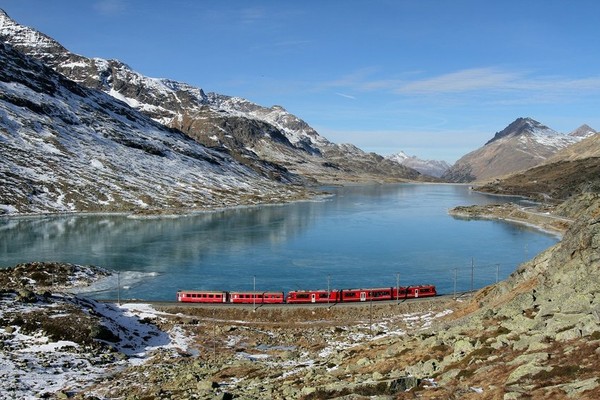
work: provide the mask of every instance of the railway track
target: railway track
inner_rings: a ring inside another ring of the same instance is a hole
[[[265,309],[308,309],[312,308],[319,309],[331,309],[355,307],[368,307],[387,306],[397,304],[415,303],[424,302],[446,302],[454,299],[453,294],[444,294],[433,297],[413,298],[394,300],[387,300],[327,303],[314,303],[292,304],[285,303],[281,304],[265,304],[261,303],[251,304],[217,303],[192,303],[173,301],[159,301],[132,299],[99,299],[98,301],[106,303],[134,303],[149,304],[154,307],[167,308],[193,308],[216,309],[258,310]],[[475,292],[464,292],[456,295],[456,299],[465,299],[470,297]]]

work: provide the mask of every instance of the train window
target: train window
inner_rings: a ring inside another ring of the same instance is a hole
[[[328,297],[327,294],[328,293],[320,293],[319,296],[319,298],[326,298]]]
[[[309,296],[308,294],[298,294],[297,293],[296,298],[301,298],[305,299],[310,297]]]

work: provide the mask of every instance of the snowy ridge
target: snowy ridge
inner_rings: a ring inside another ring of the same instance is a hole
[[[73,80],[86,86],[95,87],[139,110],[148,114],[156,121],[169,126],[176,126],[188,116],[200,111],[201,106],[208,107],[215,112],[264,121],[280,129],[291,143],[302,148],[310,147],[311,153],[318,153],[317,147],[330,143],[303,121],[277,106],[270,108],[262,107],[241,98],[224,96],[213,93],[208,98],[201,88],[194,87],[188,84],[167,79],[147,77],[133,70],[125,64],[117,60],[106,60],[98,58],[86,58],[71,53],[57,42],[47,36],[27,27],[18,24],[0,9],[0,35],[17,49],[42,60],[50,66]]]
[[[332,143],[322,137],[312,128],[302,120],[286,111],[282,106],[274,106],[270,108],[260,106],[245,99],[238,97],[231,97],[210,93],[208,99],[211,105],[218,110],[223,110],[231,113],[235,115],[242,116],[268,122],[273,125],[282,130],[290,142],[294,144],[306,143],[317,147],[326,146]]]

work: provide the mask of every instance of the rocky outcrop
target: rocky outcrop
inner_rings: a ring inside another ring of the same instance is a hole
[[[594,371],[599,367],[597,350],[600,343],[600,283],[597,278],[600,267],[600,197],[583,196],[579,209],[585,209],[567,232],[561,242],[524,264],[505,281],[482,290],[475,295],[472,301],[457,309],[442,329],[438,329],[428,338],[415,347],[414,352],[426,346],[444,346],[447,350],[432,362],[420,362],[407,368],[407,372],[419,378],[434,378],[441,385],[434,391],[439,395],[443,393],[455,393],[465,386],[478,388],[490,398],[518,399],[525,393],[536,398],[550,396],[593,399],[600,394],[600,383]]]

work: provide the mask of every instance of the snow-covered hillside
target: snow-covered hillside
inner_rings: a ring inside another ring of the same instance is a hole
[[[0,154],[2,161],[0,165],[0,209],[5,213],[23,213],[157,209],[216,207],[277,201],[294,198],[298,195],[298,188],[273,182],[238,162],[225,153],[208,149],[178,131],[164,127],[123,103],[99,91],[84,88],[2,43],[0,47]]]

